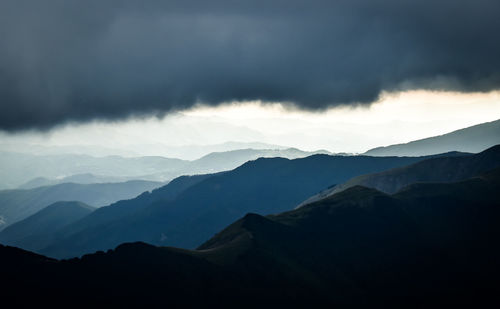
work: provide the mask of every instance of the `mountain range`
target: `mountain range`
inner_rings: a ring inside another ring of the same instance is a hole
[[[364,307],[417,308],[463,306],[473,307],[497,306],[500,250],[496,244],[500,235],[500,144],[477,153],[452,152],[422,157],[394,156],[337,156],[318,154],[296,159],[276,158],[257,158],[232,169],[230,165],[253,156],[267,155],[265,151],[245,150],[209,155],[196,161],[186,161],[192,170],[206,171],[200,174],[180,176],[165,184],[142,181],[123,183],[78,184],[64,183],[24,190],[0,190],[0,209],[10,225],[0,231],[0,255],[1,275],[6,304],[13,301],[19,306],[49,304],[53,307],[96,306],[253,307],[267,305],[286,307]],[[79,200],[87,198],[100,206],[109,195],[128,194],[130,199],[116,199],[97,209]],[[267,152],[271,157],[280,152],[293,158],[306,154],[298,150],[288,149]],[[98,182],[99,177],[90,173],[68,177]],[[157,170],[152,175],[165,178],[169,171]],[[154,158],[146,164],[164,164],[163,158]],[[40,183],[54,179],[39,179]],[[141,191],[141,186],[152,187]]]
[[[69,176],[56,179],[51,179],[43,177],[38,177],[31,180],[19,186],[17,189],[32,189],[44,186],[51,186],[65,183],[86,184],[111,183],[123,182],[127,181],[127,177],[100,176],[89,173],[84,173],[82,174],[77,174]]]
[[[3,291],[21,305],[41,302],[61,306],[78,300],[79,305],[175,306],[192,307],[196,306],[253,307],[265,304],[286,307],[318,306],[408,308],[463,306],[497,306],[500,289],[496,282],[500,274],[498,240],[500,233],[500,206],[498,198],[500,187],[500,169],[496,168],[458,182],[448,183],[416,183],[405,187],[394,194],[387,194],[370,188],[355,186],[297,209],[274,215],[247,214],[218,233],[195,250],[158,247],[139,242],[120,245],[115,249],[63,261],[58,261],[15,248],[0,246],[0,264],[9,266],[2,272],[2,281],[8,283]]]
[[[0,232],[0,243],[23,248],[32,251],[37,251],[47,246],[53,241],[54,233],[65,226],[74,222],[84,217],[96,209],[95,208],[80,202],[68,201],[70,202],[57,202],[46,207],[29,217],[13,224],[7,227]]]
[[[443,135],[437,136],[409,142],[404,144],[400,144],[374,148],[364,153],[365,155],[376,156],[415,156],[430,155],[454,151],[477,153],[500,143],[500,120],[484,123],[454,131]]]
[[[243,149],[278,149],[283,150],[291,147],[260,142],[253,142],[231,141],[215,144],[208,144],[200,145],[196,144],[184,145],[174,145],[159,142],[129,145],[123,148],[117,147],[105,147],[101,145],[51,145],[17,142],[0,142],[0,149],[6,152],[47,156],[58,155],[66,155],[83,154],[95,157],[103,157],[116,155],[126,157],[157,156],[161,156],[171,158],[182,158],[185,160],[196,160],[208,154],[215,152],[224,152]],[[114,137],[119,138],[119,134]]]
[[[52,176],[69,174],[69,176],[53,178],[39,177],[30,180],[20,185],[18,190],[0,190],[0,230],[10,224],[23,219],[50,204],[59,201],[80,201],[95,207],[107,205],[119,200],[132,198],[144,192],[160,186],[162,182],[150,180],[126,180],[137,178],[162,180],[169,180],[180,175],[214,173],[219,171],[230,170],[242,164],[247,161],[261,157],[275,157],[298,158],[326,151],[307,152],[292,148],[268,150],[243,149],[218,153],[212,153],[194,161],[189,161],[159,157],[150,157],[128,158],[113,156],[100,158],[81,155],[66,155],[38,156],[27,154],[19,154],[0,152],[0,170],[4,176],[0,180],[5,182],[20,181],[38,174]],[[94,172],[98,174],[89,173],[73,174],[86,171]],[[103,176],[108,174],[113,176]]]
[[[415,183],[436,182],[451,182],[463,180],[498,167],[500,167],[500,146],[496,145],[476,155],[460,154],[453,156],[440,156],[432,158],[406,166],[396,168],[372,174],[367,174],[354,177],[346,182],[325,190],[301,203],[301,206],[314,201],[330,196],[354,186],[362,186],[376,189],[389,194],[395,193],[407,185]]]
[[[85,184],[66,183],[50,186],[38,187],[32,189],[0,190],[0,230],[15,222],[22,220],[34,214],[40,210],[53,203],[61,201],[78,201],[96,207],[101,207],[120,200],[133,198],[144,192],[161,186],[164,183],[147,181],[136,180],[119,183]]]
[[[241,149],[223,152],[212,153],[192,161],[157,156],[141,157],[125,157],[117,156],[95,157],[84,155],[67,154],[51,155],[37,155],[21,153],[0,152],[0,189],[27,188],[32,188],[39,185],[50,185],[64,182],[87,183],[120,182],[131,180],[142,180],[166,182],[178,176],[211,173],[233,169],[248,161],[263,157],[280,157],[292,159],[304,157],[319,153],[330,154],[326,151],[308,152],[292,148],[283,149]]]
[[[306,198],[330,186],[343,182],[356,175],[380,171],[412,163],[426,159],[425,157],[385,157],[313,155],[305,158],[291,160],[282,158],[262,158],[248,162],[233,170],[211,175],[178,178],[162,188],[141,195],[135,199],[118,202],[107,207],[103,207],[75,223],[67,226],[58,232],[59,237],[48,247],[37,251],[53,257],[64,258],[79,256],[86,253],[113,248],[123,242],[144,241],[152,244],[194,248],[228,224],[249,212],[268,214],[280,212],[292,209]]]

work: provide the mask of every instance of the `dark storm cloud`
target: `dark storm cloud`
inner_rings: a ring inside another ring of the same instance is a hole
[[[469,91],[486,91],[500,88],[500,17],[500,1],[496,0],[403,0],[295,1],[291,0],[241,1],[173,1],[91,0],[83,1],[61,0],[2,0],[0,7],[0,129],[9,130],[50,127],[58,123],[96,119],[118,119],[133,115],[167,112],[187,108],[198,102],[213,105],[233,100],[285,101],[304,109],[320,109],[341,104],[369,103],[377,99],[381,91],[415,88]]]

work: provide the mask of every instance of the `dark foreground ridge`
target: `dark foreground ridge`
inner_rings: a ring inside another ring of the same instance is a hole
[[[229,226],[196,250],[157,247],[138,242],[120,245],[116,249],[84,256],[80,259],[57,261],[10,247],[0,247],[0,261],[5,301],[16,300],[20,306],[32,303],[56,306],[86,305],[139,306],[155,305],[192,307],[197,306],[275,306],[286,307],[332,305],[364,307],[433,307],[459,305],[499,304],[500,249],[498,243],[500,232],[500,200],[500,168],[458,183],[414,184],[393,195],[358,186],[293,211],[271,216],[249,214]]]

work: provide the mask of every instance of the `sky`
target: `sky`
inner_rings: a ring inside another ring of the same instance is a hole
[[[122,121],[108,122],[104,121],[79,124],[66,124],[47,131],[31,131],[13,134],[0,133],[0,143],[19,145],[11,150],[24,151],[30,145],[40,145],[56,147],[66,151],[87,153],[93,155],[123,155],[128,156],[151,155],[175,156],[192,159],[196,158],[204,152],[190,153],[189,149],[175,152],[170,148],[189,145],[207,145],[224,143],[232,141],[243,142],[262,142],[274,145],[293,147],[310,151],[324,149],[333,152],[361,153],[377,146],[394,144],[446,133],[469,126],[500,119],[500,91],[485,93],[470,93],[415,91],[398,93],[385,93],[377,103],[369,105],[335,107],[321,112],[315,112],[289,108],[285,105],[277,103],[267,104],[259,101],[247,102],[236,102],[217,107],[201,106],[162,117],[134,118]]]
[[[359,152],[372,147],[445,133],[455,129],[498,118],[498,92],[500,88],[499,0],[309,0],[202,1],[196,0],[98,0],[2,0],[0,7],[0,142],[34,142],[49,145],[74,143],[133,149],[141,139],[144,145],[159,144],[176,145],[221,143],[230,140],[263,142],[309,149],[325,148],[332,151]],[[135,150],[139,153],[154,152],[150,146]]]

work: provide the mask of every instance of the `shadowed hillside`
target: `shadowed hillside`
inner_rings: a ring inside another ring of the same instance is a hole
[[[29,293],[30,298],[19,298],[19,304],[49,303],[55,306],[66,305],[68,300],[80,299],[82,305],[173,305],[191,307],[204,305],[233,306],[256,306],[265,303],[287,306],[398,307],[410,308],[497,304],[500,249],[496,245],[500,234],[500,206],[497,194],[500,189],[500,169],[459,183],[443,184],[414,184],[392,196],[364,187],[353,187],[333,196],[292,211],[265,217],[251,213],[232,224],[194,251],[171,248],[161,248],[139,243],[121,245],[117,249],[85,256],[79,259],[58,262],[14,248],[0,247],[0,264],[9,265],[2,278],[8,283],[6,291],[10,298]],[[84,289],[86,298],[81,298]]]
[[[413,183],[424,182],[453,182],[463,180],[490,170],[500,166],[500,144],[475,155],[442,157],[438,157],[429,159],[407,166],[396,168],[378,173],[357,176],[344,183],[338,185],[309,198],[300,205],[304,205],[337,193],[354,186],[363,186],[373,188],[388,193],[394,193],[403,187]]]
[[[53,203],[60,201],[79,201],[92,206],[97,207],[104,206],[119,200],[128,199],[133,198],[145,191],[149,191],[162,185],[162,183],[146,181],[129,181],[121,183],[83,184],[67,183],[25,190],[4,190],[0,191],[0,230],[13,223],[21,220],[35,213]]]
[[[231,171],[210,176],[194,184],[178,194],[175,198],[168,200],[159,193],[162,189],[156,191],[149,195],[140,196],[135,200],[122,202],[100,209],[89,216],[61,231],[62,238],[39,252],[56,257],[71,257],[115,247],[122,242],[144,241],[152,244],[194,248],[228,224],[249,212],[264,214],[276,213],[291,209],[306,198],[333,184],[343,182],[353,176],[369,172],[379,171],[416,162],[426,158],[400,158],[386,157],[382,158],[359,156],[340,156],[314,155],[303,159],[289,160],[281,158],[258,159],[247,163]],[[173,184],[164,187],[168,192]],[[107,211],[115,215],[106,215]]]
[[[25,219],[15,223],[0,232],[0,243],[23,248],[27,250],[36,251],[45,247],[54,240],[54,233],[63,227],[80,219],[91,213],[96,209],[80,202],[57,202],[48,206],[31,216]]]

